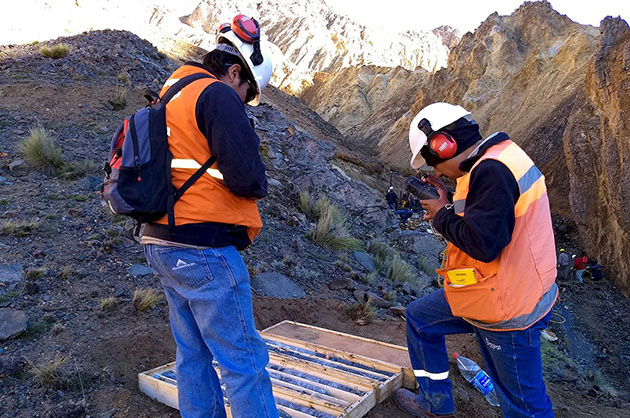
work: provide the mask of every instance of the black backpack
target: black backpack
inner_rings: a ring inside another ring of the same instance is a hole
[[[182,88],[199,79],[212,77],[206,74],[193,74],[183,78],[170,87],[162,97],[151,102],[151,104],[125,119],[113,137],[108,160],[104,166],[105,175],[102,191],[102,198],[113,213],[132,217],[140,223],[153,222],[168,214],[169,227],[174,225],[174,204],[192,184],[196,182],[216,160],[215,156],[210,157],[178,190],[172,185],[171,168],[172,155],[169,149],[166,121],[166,105]]]

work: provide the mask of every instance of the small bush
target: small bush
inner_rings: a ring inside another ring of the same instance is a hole
[[[144,288],[142,289],[136,289],[133,295],[132,302],[136,310],[141,311],[145,311],[151,308],[156,304],[163,299],[163,295],[154,289],[152,288]]]
[[[397,255],[391,260],[389,266],[387,276],[390,281],[394,282],[412,283],[415,279],[415,275],[410,265],[405,261]]]
[[[65,163],[61,170],[56,174],[60,177],[69,180],[82,178],[89,174],[94,173],[98,171],[96,166],[92,162],[86,159],[82,162],[75,162]]]
[[[45,46],[41,46],[39,50],[41,55],[48,58],[57,59],[65,57],[70,51],[70,46],[66,44],[60,43],[61,44],[56,44],[49,47]]]
[[[46,268],[37,268],[33,269],[28,269],[25,273],[26,279],[29,280],[35,280],[40,278],[43,277],[47,270]]]
[[[435,274],[435,270],[430,267],[429,262],[424,256],[419,256],[418,259],[418,268],[422,271],[429,275]]]
[[[299,207],[300,211],[310,219],[315,219],[312,206],[312,197],[308,191],[304,191],[299,193]]]
[[[393,259],[397,252],[381,241],[375,240],[370,243],[368,247],[368,251],[374,258],[376,263],[379,270],[387,266],[389,261],[389,260]]]
[[[126,70],[122,70],[117,76],[118,81],[125,85],[129,85],[130,83],[129,74]]]
[[[345,223],[345,219],[337,219],[334,213],[327,211],[320,216],[317,224],[312,227],[307,236],[316,244],[330,249],[334,251],[359,250],[362,248],[361,242],[353,237],[349,236],[347,227]]]
[[[62,274],[61,276],[63,280],[67,280],[74,274],[74,270],[73,266],[65,266],[63,269]]]
[[[116,86],[112,96],[107,100],[112,106],[114,110],[121,110],[125,108],[127,104],[128,90],[125,86]]]
[[[55,323],[51,329],[51,333],[54,335],[57,335],[61,333],[66,329],[63,325],[59,323]]]
[[[112,296],[111,296],[101,300],[100,305],[100,310],[111,310],[116,306],[118,302],[116,297]]]
[[[57,354],[51,362],[45,362],[33,369],[34,376],[37,382],[44,386],[55,389],[64,387],[65,381],[64,375],[60,368],[70,359],[68,357]]]
[[[28,164],[50,175],[55,175],[64,168],[65,164],[62,155],[62,149],[54,141],[43,127],[30,128],[28,137],[19,145],[21,153]]]
[[[29,234],[38,227],[37,223],[33,221],[12,221],[8,220],[3,222],[2,227],[0,230],[0,235],[11,235],[15,237],[21,237],[29,235]]]
[[[371,305],[370,301],[363,303],[357,303],[350,306],[346,309],[346,313],[351,319],[356,321],[360,325],[366,325],[372,322],[376,317],[376,312],[375,308]]]

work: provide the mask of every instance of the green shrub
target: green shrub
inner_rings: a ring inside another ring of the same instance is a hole
[[[33,221],[12,221],[8,220],[3,222],[2,227],[0,230],[0,235],[11,235],[15,237],[22,237],[30,234],[33,230],[37,228],[37,223]]]
[[[396,251],[394,250],[385,243],[381,241],[375,240],[369,243],[368,252],[373,256],[378,269],[381,270],[388,266],[389,261],[396,255]]]
[[[391,260],[389,264],[387,275],[388,279],[393,282],[397,282],[410,283],[414,281],[416,277],[410,265],[398,255],[395,255]]]
[[[310,219],[315,219],[312,206],[312,197],[308,191],[304,191],[299,193],[299,210]]]
[[[42,126],[30,128],[29,135],[22,142],[19,147],[21,153],[28,164],[50,175],[55,175],[63,169],[65,165],[62,155],[62,150],[48,134],[48,133]]]
[[[114,110],[121,110],[125,108],[127,104],[128,90],[125,86],[116,86],[112,96],[107,100],[112,106]]]
[[[47,46],[41,46],[39,50],[42,56],[49,58],[57,59],[65,57],[70,51],[70,46],[66,44],[60,43],[61,44],[56,44],[49,47]]]
[[[349,235],[348,229],[344,218],[339,219],[332,211],[327,210],[320,215],[317,224],[312,226],[307,236],[316,244],[330,249],[334,251],[359,250],[362,248],[361,242]]]
[[[422,255],[418,257],[418,268],[422,271],[429,275],[431,275],[435,274],[435,270],[429,265],[429,261],[423,256]]]

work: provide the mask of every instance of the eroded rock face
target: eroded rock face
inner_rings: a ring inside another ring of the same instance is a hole
[[[214,32],[220,24],[231,20],[237,12],[257,17],[263,29],[264,36],[275,45],[274,56],[275,65],[272,84],[288,92],[298,93],[311,82],[316,71],[334,73],[351,66],[374,65],[394,67],[401,66],[409,70],[421,67],[431,72],[445,66],[449,50],[447,46],[459,38],[458,32],[447,26],[439,27],[436,32],[395,31],[361,25],[353,21],[347,16],[334,12],[324,0],[270,0],[266,2],[225,0],[203,0],[190,15],[182,17],[180,21],[193,28],[200,29],[210,34],[198,35],[188,38],[194,43],[207,48],[214,46]]]
[[[630,243],[628,239],[630,228],[630,203],[627,197],[630,193],[630,165],[625,161],[630,152],[630,30],[626,22],[618,18],[606,18],[601,25],[600,45],[588,68],[584,89],[577,98],[563,135],[564,146],[570,179],[569,200],[574,217],[589,253],[599,257],[599,261],[612,268],[618,285],[630,297]]]
[[[602,21],[601,29],[578,24],[553,10],[549,2],[527,2],[510,16],[490,15],[474,33],[467,33],[451,51],[447,68],[416,79],[415,83],[401,84],[405,91],[388,90],[381,103],[366,118],[367,100],[356,91],[368,92],[370,87],[360,89],[369,70],[346,69],[345,80],[351,93],[340,91],[339,73],[321,86],[316,83],[305,100],[318,109],[347,136],[347,143],[368,147],[384,161],[404,172],[409,169],[408,129],[411,119],[424,106],[439,101],[458,103],[470,110],[486,135],[496,131],[505,131],[526,150],[545,175],[553,213],[576,219],[587,253],[610,268],[620,287],[630,295],[630,258],[627,234],[630,229],[630,208],[626,202],[630,183],[626,156],[630,154],[630,94],[630,45],[628,24],[622,20],[609,18]],[[336,108],[331,104],[322,104],[323,91],[337,98]],[[344,113],[359,109],[354,120]],[[412,106],[404,108],[399,104],[411,102]],[[393,118],[392,109],[398,113]]]

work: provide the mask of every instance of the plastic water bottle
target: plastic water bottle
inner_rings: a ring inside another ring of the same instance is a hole
[[[484,370],[481,369],[479,365],[472,360],[462,356],[455,352],[453,356],[457,361],[458,368],[463,377],[474,387],[481,392],[489,403],[494,406],[500,406],[499,400],[493,383],[491,379]]]

